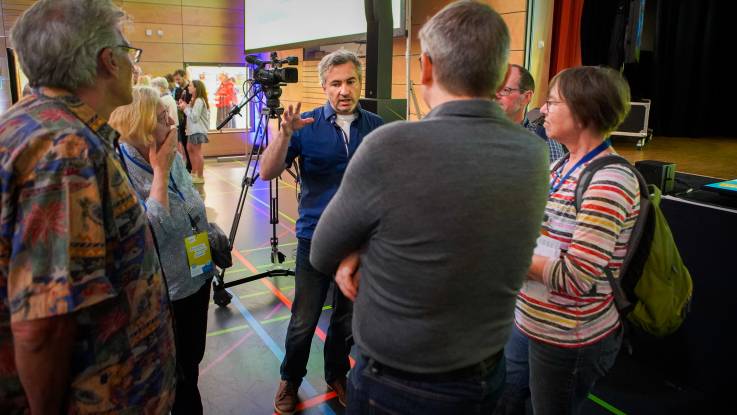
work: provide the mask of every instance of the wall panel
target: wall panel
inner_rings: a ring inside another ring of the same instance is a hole
[[[192,6],[213,8],[217,8],[235,10],[244,10],[244,0],[181,0],[181,4],[184,6]]]
[[[133,2],[125,0],[122,6],[123,10],[130,16],[134,23],[151,23],[174,24],[182,24],[182,9],[179,5],[165,4],[141,3]]]
[[[244,27],[244,10],[218,9],[212,8],[183,6],[181,9],[182,13],[182,23],[186,25],[210,26],[231,27]]]
[[[192,44],[215,45],[229,45],[238,46],[239,51],[244,49],[244,31],[242,27],[236,28],[227,27],[207,26],[184,25],[182,29],[183,32],[182,43]]]
[[[137,47],[144,49],[141,56],[142,62],[182,62],[182,49],[181,44],[175,43],[162,43],[140,42],[131,42]],[[159,74],[151,74],[154,75],[161,75]]]
[[[217,63],[240,64],[244,63],[244,54],[242,50],[234,48],[232,45],[213,45],[191,44],[182,44],[184,62],[193,63]]]
[[[171,43],[182,44],[182,25],[177,25],[158,23],[135,22],[126,26],[125,34],[128,40],[132,42],[159,43]],[[148,30],[152,31],[150,35],[145,32]]]

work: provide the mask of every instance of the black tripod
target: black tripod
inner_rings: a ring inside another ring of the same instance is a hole
[[[245,203],[249,187],[253,186],[258,176],[257,167],[260,151],[268,145],[268,121],[276,118],[280,128],[281,116],[285,110],[281,107],[268,105],[262,108],[253,145],[251,149],[242,182],[240,195],[230,231],[228,249],[232,250],[241,216]],[[286,276],[295,275],[294,271],[287,269],[275,269],[258,274],[225,283],[224,278],[225,270],[221,270],[214,283],[213,301],[219,306],[224,307],[230,303],[232,295],[224,289],[266,277]],[[270,240],[271,250],[271,264],[282,264],[285,260],[285,255],[279,251],[279,244],[276,232],[276,227],[279,222],[278,215],[278,187],[279,177],[269,181],[269,210],[270,218],[269,222],[272,226],[272,236]],[[247,103],[250,99],[232,110],[231,114],[239,113],[240,108]],[[223,126],[232,116],[221,123]]]

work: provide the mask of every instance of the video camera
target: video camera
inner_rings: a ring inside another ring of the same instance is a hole
[[[261,61],[258,57],[251,55],[246,57],[247,63],[256,65],[253,78],[255,83],[259,84],[266,98],[266,106],[270,109],[274,110],[280,107],[279,97],[282,93],[281,86],[290,83],[294,83],[298,82],[298,72],[297,68],[282,68],[283,64],[292,65],[298,64],[298,58],[293,56],[279,60],[276,52],[271,52],[271,61]],[[266,65],[270,65],[272,69],[266,69]]]

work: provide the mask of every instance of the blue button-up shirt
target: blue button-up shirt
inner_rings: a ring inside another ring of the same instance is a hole
[[[554,139],[548,137],[541,122],[530,122],[526,117],[523,121],[522,126],[534,133],[544,140],[545,140],[549,147],[549,160],[551,164],[564,156],[567,152],[564,148],[561,143]]]
[[[286,163],[289,167],[298,156],[301,176],[301,196],[299,206],[299,218],[296,226],[298,238],[311,239],[317,223],[325,208],[338,189],[349,161],[366,135],[383,124],[383,120],[379,116],[357,107],[357,117],[350,125],[350,139],[346,140],[343,131],[336,122],[336,114],[329,102],[323,106],[301,114],[302,118],[314,117],[314,122],[293,133],[287,153]]]

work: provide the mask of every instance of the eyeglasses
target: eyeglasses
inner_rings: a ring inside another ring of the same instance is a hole
[[[422,53],[418,56],[418,60],[421,68],[422,66],[422,57],[423,53],[425,55],[427,60],[432,63],[432,59],[430,55],[426,52],[420,52]]]
[[[132,62],[135,64],[139,63],[141,55],[142,55],[142,49],[133,47],[126,45],[118,45],[117,47],[127,50],[127,52]]]
[[[519,93],[525,92],[526,90],[518,88],[513,88],[505,87],[498,91],[497,94],[501,96],[507,96],[511,94],[513,90],[514,91],[519,91]]]
[[[553,106],[554,105],[563,103],[563,101],[550,100],[546,100],[545,103],[545,105],[549,108]]]

